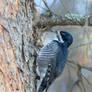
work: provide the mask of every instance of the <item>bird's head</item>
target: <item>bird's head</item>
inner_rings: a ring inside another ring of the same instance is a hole
[[[60,31],[60,35],[61,35],[64,42],[65,43],[67,44],[67,48],[68,47],[72,44],[73,40],[73,38],[71,34],[65,31]]]

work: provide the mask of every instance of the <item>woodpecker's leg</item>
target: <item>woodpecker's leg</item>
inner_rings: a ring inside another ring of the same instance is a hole
[[[36,80],[40,80],[40,76],[36,74]]]

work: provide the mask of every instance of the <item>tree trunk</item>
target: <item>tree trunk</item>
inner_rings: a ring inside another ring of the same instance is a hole
[[[35,31],[33,31],[32,26],[33,13],[34,9],[33,0],[0,0],[0,92],[35,92],[35,74],[33,70],[33,63],[35,59]]]

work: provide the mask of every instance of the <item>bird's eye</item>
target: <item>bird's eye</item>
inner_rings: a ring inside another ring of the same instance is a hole
[[[65,33],[62,33],[62,35],[65,35]]]
[[[65,35],[65,32],[61,31],[60,33],[61,35]]]
[[[61,33],[62,36],[65,36],[65,33]]]

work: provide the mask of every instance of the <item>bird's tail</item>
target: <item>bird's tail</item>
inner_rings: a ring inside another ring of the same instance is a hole
[[[46,90],[46,92],[47,92],[48,88],[49,87],[51,83],[50,82],[51,73],[52,69],[52,65],[50,64],[49,63],[48,67],[45,77],[44,77],[38,90],[38,92],[43,92],[45,88]]]

